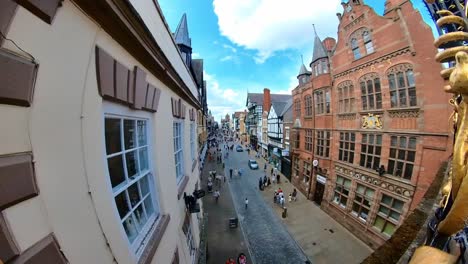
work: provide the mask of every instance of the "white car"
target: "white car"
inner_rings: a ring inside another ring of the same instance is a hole
[[[259,168],[258,163],[257,164],[256,160],[249,160],[248,163],[249,167],[254,170]]]

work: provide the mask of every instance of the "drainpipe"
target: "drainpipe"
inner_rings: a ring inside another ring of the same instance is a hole
[[[312,110],[313,110],[313,120],[312,139],[312,163],[315,158],[315,95],[313,91],[312,96],[312,105],[314,106]],[[312,182],[315,176],[315,168],[312,164],[312,169],[310,179],[309,181],[308,194],[307,198],[311,201],[310,196],[312,184]]]

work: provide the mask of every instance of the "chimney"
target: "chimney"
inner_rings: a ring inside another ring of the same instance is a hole
[[[269,112],[271,105],[271,101],[270,90],[268,88],[264,88],[263,95],[263,111],[267,111]]]

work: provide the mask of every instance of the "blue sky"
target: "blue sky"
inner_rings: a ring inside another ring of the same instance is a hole
[[[217,122],[227,113],[244,109],[245,105],[247,92],[262,92],[264,88],[269,88],[272,93],[288,93],[297,83],[296,77],[300,69],[302,53],[306,67],[310,62],[312,55],[314,34],[312,24],[315,24],[318,34],[322,40],[328,36],[336,38],[338,19],[335,14],[342,11],[341,0],[199,0],[158,0],[170,28],[174,32],[183,14],[187,14],[189,33],[192,40],[193,58],[204,58],[204,68],[208,89],[208,105]],[[433,27],[432,22],[422,0],[412,0],[415,7],[419,9],[425,21]],[[364,0],[365,4],[372,6],[378,14],[382,14],[385,0]]]

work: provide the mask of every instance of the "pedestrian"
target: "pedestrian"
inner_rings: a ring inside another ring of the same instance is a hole
[[[271,179],[272,184],[275,184],[276,180],[276,179],[272,174]]]
[[[240,178],[242,176],[243,170],[242,168],[239,168],[238,173]]]
[[[267,177],[268,176],[264,175],[263,180],[263,186],[266,187],[267,185]]]
[[[274,176],[273,175],[273,170],[274,172],[273,166],[270,171],[270,175]]]
[[[249,208],[248,207],[248,202],[249,204],[248,198],[245,198],[245,209]]]
[[[297,190],[294,188],[292,195],[292,197],[293,201],[297,201]]]
[[[263,190],[263,181],[261,176],[260,176],[258,184],[259,190]]]
[[[284,196],[280,196],[280,204],[283,209],[284,207]]]
[[[238,176],[238,172],[237,168],[235,169],[234,170],[234,176]]]
[[[271,184],[270,178],[268,176],[267,181],[267,186],[270,186]]]
[[[216,203],[218,203],[218,200],[220,196],[220,192],[217,190],[216,190],[213,195],[215,198]]]
[[[266,173],[267,166],[266,162],[264,165],[264,170]]]
[[[279,184],[280,182],[280,177],[279,172],[276,176],[277,183]]]
[[[288,202],[291,202],[292,200],[292,194],[290,193],[288,198]]]
[[[231,168],[229,169],[230,175],[230,179],[232,179],[233,169]]]

